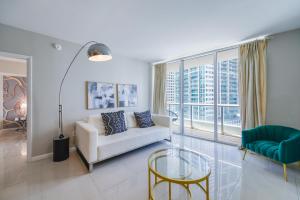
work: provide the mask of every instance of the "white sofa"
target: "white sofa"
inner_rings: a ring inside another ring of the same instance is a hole
[[[171,122],[169,116],[156,115],[152,114],[152,119],[156,125],[151,127],[145,128],[139,128],[136,123],[134,115],[132,112],[125,112],[126,125],[128,129],[127,131],[121,133],[105,136],[105,131],[104,126],[101,115],[102,114],[89,116],[86,120],[82,121],[77,121],[76,124],[75,134],[76,146],[78,152],[83,159],[87,166],[90,172],[93,170],[93,164],[135,149],[139,148],[143,146],[163,140],[167,140],[171,141]]]

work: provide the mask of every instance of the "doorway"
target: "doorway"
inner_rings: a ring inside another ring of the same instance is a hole
[[[23,163],[31,159],[31,111],[30,113],[31,105],[31,92],[30,88],[31,82],[31,58],[27,56],[23,56],[14,54],[0,52],[0,150],[1,158],[6,160],[10,159],[17,164]]]

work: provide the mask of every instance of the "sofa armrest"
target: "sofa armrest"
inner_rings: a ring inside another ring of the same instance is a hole
[[[300,161],[300,132],[299,135],[297,135],[286,140],[283,140],[279,145],[279,160],[284,163],[288,164],[293,162]]]
[[[257,127],[252,129],[244,130],[242,130],[242,147],[246,148],[246,144],[253,142],[257,140],[261,137],[262,137],[261,131],[262,133],[263,126],[259,126],[261,127]]]
[[[76,138],[76,145],[79,149],[85,158],[88,163],[92,163],[96,161],[98,156],[97,157],[98,137],[98,130],[92,125],[82,121],[78,121],[77,123],[76,121],[76,130],[75,128],[76,134],[75,132]]]
[[[168,116],[164,115],[152,114],[152,119],[156,125],[157,124],[165,127],[171,128],[171,118]]]

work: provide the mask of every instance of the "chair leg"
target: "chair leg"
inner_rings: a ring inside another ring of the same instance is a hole
[[[244,150],[243,160],[245,160],[246,152],[247,154],[247,149]]]
[[[288,181],[287,172],[286,164],[283,164],[283,172],[284,178],[286,182]]]

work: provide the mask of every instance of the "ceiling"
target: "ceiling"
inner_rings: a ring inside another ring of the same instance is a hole
[[[150,62],[158,61],[191,54],[214,48],[221,47],[247,39],[267,34],[271,34],[293,29],[300,28],[300,0],[181,0],[57,0],[0,0],[0,23],[6,24],[39,33],[78,43],[83,43],[90,40],[95,40],[107,44],[111,49],[113,53],[135,58]]]

